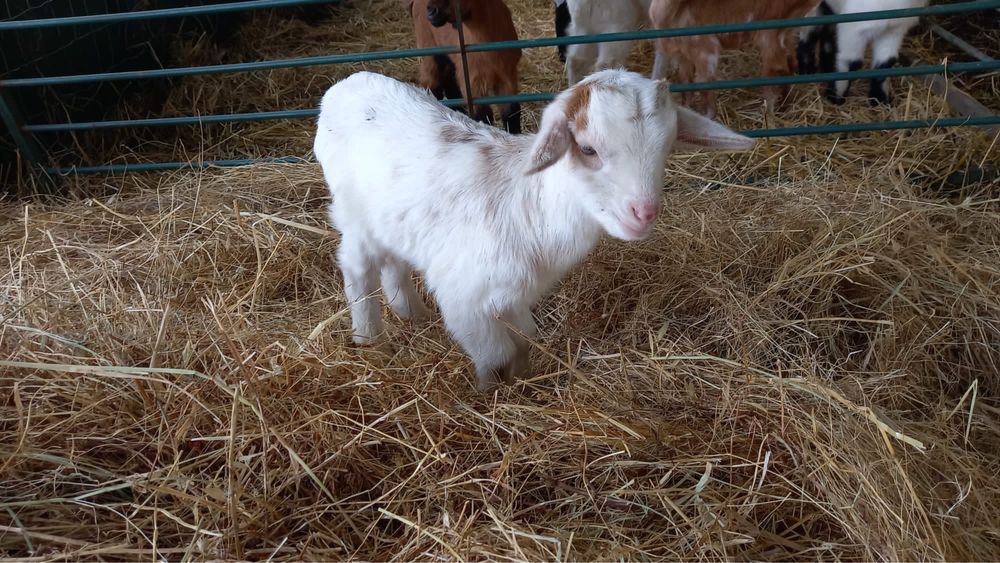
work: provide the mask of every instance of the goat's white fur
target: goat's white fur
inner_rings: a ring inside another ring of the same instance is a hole
[[[567,36],[574,36],[635,31],[649,24],[649,11],[651,0],[566,0],[571,17],[571,21],[566,31]],[[624,68],[636,41],[609,42],[568,45],[566,53],[566,71],[569,84],[575,84],[584,76],[595,70]]]
[[[378,74],[361,71],[332,86],[322,98],[314,150],[332,194],[329,218],[342,236],[337,254],[351,311],[354,341],[369,344],[383,332],[381,308],[375,295],[380,280],[390,307],[402,318],[425,317],[429,312],[412,286],[411,267],[421,272],[440,309],[446,328],[474,360],[480,390],[491,389],[499,376],[508,382],[528,371],[528,343],[504,323],[530,338],[536,333],[530,307],[590,251],[604,232],[628,241],[646,237],[653,222],[638,228],[628,210],[634,201],[659,203],[666,155],[672,147],[701,147],[718,150],[740,150],[752,147],[755,142],[691,111],[674,106],[665,82],[654,82],[635,73],[607,70],[588,77],[575,88],[590,87],[584,128],[566,114],[573,91],[562,92],[544,111],[538,135],[511,135],[443,107],[428,91]],[[597,149],[597,160],[585,161],[579,147],[585,144]]]

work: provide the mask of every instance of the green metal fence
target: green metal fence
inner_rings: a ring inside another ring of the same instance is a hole
[[[575,44],[675,37],[918,16],[922,17],[1000,9],[1000,0],[977,0],[917,8],[684,28],[652,29],[632,32],[566,37],[552,37],[479,44],[417,49],[335,54],[320,56],[204,66],[22,78],[0,79],[0,117],[25,158],[45,165],[44,141],[39,138],[50,133],[136,127],[156,127],[231,123],[314,118],[319,110],[312,109],[153,118],[52,123],[24,123],[2,94],[9,90],[62,86],[82,83],[123,81],[211,74],[259,72],[276,69],[363,62],[468,52],[491,51],[512,48],[530,49]],[[672,85],[675,92],[798,84],[847,79],[908,76],[1000,70],[1000,61],[987,60],[975,62],[772,77],[761,77]],[[336,0],[253,0],[204,6],[19,21],[0,21],[0,33],[13,30],[114,23],[155,18],[179,17],[307,4],[336,3]],[[1000,116],[837,124],[752,130],[742,132],[753,137],[829,134],[864,131],[1000,124]],[[245,159],[99,165],[95,166],[45,167],[46,172],[55,174],[133,172],[213,166],[238,166],[262,162],[303,162],[304,158],[291,156],[271,159]],[[473,98],[471,104],[496,104],[514,102],[542,102],[553,99],[555,92]],[[444,100],[451,107],[465,105],[465,100]]]

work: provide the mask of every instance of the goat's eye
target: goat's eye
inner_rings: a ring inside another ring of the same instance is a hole
[[[580,148],[581,153],[587,156],[594,156],[597,154],[596,150],[592,147],[588,145],[581,145]]]

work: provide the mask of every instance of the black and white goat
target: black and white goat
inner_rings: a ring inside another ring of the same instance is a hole
[[[918,23],[919,17],[902,18],[839,23],[834,25],[806,27],[800,30],[800,41],[798,49],[798,63],[801,74],[811,73],[816,71],[816,48],[819,44],[819,72],[840,72],[861,70],[866,52],[870,45],[872,52],[872,69],[892,68],[897,63],[900,48],[908,31]],[[829,14],[849,14],[875,11],[922,7],[928,5],[928,0],[825,0],[817,9],[816,13]],[[886,87],[886,78],[871,78],[869,92],[869,98],[872,104],[888,104],[891,99]],[[829,83],[827,97],[834,104],[843,104],[849,91],[850,80],[839,80]]]

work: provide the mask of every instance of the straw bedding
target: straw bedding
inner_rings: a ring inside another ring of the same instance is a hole
[[[650,240],[629,244],[608,240],[538,306],[533,378],[489,396],[476,393],[469,361],[445,335],[439,321],[420,327],[387,315],[388,342],[368,349],[352,346],[341,283],[330,257],[338,239],[325,222],[326,190],[315,165],[261,165],[234,169],[82,179],[77,199],[1,206],[0,328],[0,553],[19,560],[82,559],[636,560],[653,559],[992,560],[1000,551],[1000,423],[998,365],[1000,361],[1000,204],[996,184],[969,187],[948,199],[935,191],[944,172],[997,158],[994,141],[971,129],[772,139],[745,156],[676,155],[669,163],[664,216]],[[812,88],[799,88],[792,108],[766,117],[753,93],[726,93],[722,119],[732,124],[865,120],[946,113],[918,81],[901,81],[894,109],[829,108]],[[276,154],[308,147],[308,123],[248,126],[242,138],[253,151]],[[513,2],[526,37],[545,34],[548,2]],[[533,73],[557,67],[553,49],[528,55],[528,88],[551,89]],[[749,73],[747,60],[730,56],[727,67]],[[375,3],[371,14],[389,14],[389,3]],[[329,33],[354,33],[331,23]]]

